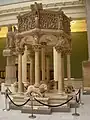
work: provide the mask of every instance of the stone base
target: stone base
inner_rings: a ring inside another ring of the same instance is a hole
[[[1,83],[1,94],[4,94],[7,87],[12,91],[12,88],[10,83]],[[13,78],[12,80],[13,82],[16,81],[16,78]],[[6,82],[6,79],[5,80]]]
[[[70,112],[70,106],[68,105],[69,106],[65,105],[64,105],[59,107],[54,107],[50,108],[52,109],[52,112]]]
[[[90,95],[90,90],[86,90],[88,91],[83,91],[83,95]]]
[[[51,108],[46,107],[42,106],[43,107],[39,106],[34,106],[33,109],[33,113],[36,114],[51,114]],[[30,106],[28,105],[29,106],[24,106],[21,110],[22,113],[32,113],[32,110]]]
[[[90,87],[84,87],[83,90],[83,95],[90,95]]]
[[[11,85],[10,84],[2,83],[1,86],[1,94],[4,94],[7,87],[11,90]]]
[[[83,79],[83,90],[86,91],[85,94],[88,94],[90,90],[90,61],[83,61],[82,65]]]
[[[33,104],[34,114],[50,114],[52,112],[70,112],[70,105],[69,103],[59,107],[49,107],[41,104],[34,100],[33,99]],[[37,99],[43,103],[51,105],[56,105],[66,102],[68,98],[68,96],[64,94],[64,95],[59,94],[55,93],[47,93],[45,97],[46,98],[42,98],[38,97],[35,99]],[[10,101],[9,106],[10,109],[21,110],[22,113],[31,113],[31,102],[30,100],[27,104],[21,107],[18,107],[14,105],[13,105]],[[12,95],[12,99],[15,103],[19,105],[19,104],[23,104],[29,97],[25,97],[24,95],[20,95],[16,94],[18,95]]]

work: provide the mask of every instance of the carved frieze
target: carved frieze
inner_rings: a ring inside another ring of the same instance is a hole
[[[51,12],[51,13],[47,11],[41,11],[40,14],[40,28],[43,29],[58,29],[58,15],[54,13]]]
[[[40,9],[39,6],[39,5],[35,3],[36,4],[31,7],[31,11],[25,14],[20,16],[19,14],[18,19],[18,28],[19,32],[29,31],[30,30],[35,28],[44,29],[59,30],[57,29],[62,30],[66,33],[70,35],[70,20],[61,10],[59,11],[42,10],[44,9],[41,7],[41,3],[40,5]]]
[[[18,16],[18,31],[20,32],[27,31],[31,29],[34,29],[35,27],[35,14],[33,13],[28,13],[30,14],[26,14],[22,16]]]

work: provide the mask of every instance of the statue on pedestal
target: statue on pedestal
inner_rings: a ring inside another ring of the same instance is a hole
[[[8,30],[6,42],[6,48],[14,48],[15,46],[15,35],[17,30],[16,29],[14,25],[14,32],[12,29],[12,25],[9,25],[8,28]]]

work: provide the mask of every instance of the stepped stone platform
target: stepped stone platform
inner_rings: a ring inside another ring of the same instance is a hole
[[[63,106],[55,107],[49,107],[41,104],[34,100],[33,101],[33,113],[36,114],[51,114],[51,112],[70,112],[70,103],[64,104]],[[56,105],[61,104],[65,102],[70,98],[67,97],[69,96],[65,94],[63,95],[55,93],[46,93],[45,98],[36,97],[37,100],[42,101],[40,102],[50,105],[54,105],[52,106]],[[22,113],[31,113],[32,111],[31,105],[31,101],[30,100],[27,104],[21,107],[16,107],[18,106],[13,105],[13,103],[9,102],[9,108],[12,109],[17,110],[21,110]],[[24,95],[19,95],[18,94],[10,96],[15,103],[19,105],[19,104],[23,104],[29,97],[25,97]]]

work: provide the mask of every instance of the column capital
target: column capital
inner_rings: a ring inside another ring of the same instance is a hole
[[[41,44],[37,44],[33,45],[33,47],[34,51],[39,51],[41,48]]]
[[[67,55],[71,55],[71,49],[68,49],[66,52]]]
[[[61,53],[61,54],[62,59],[65,55],[65,52],[63,50]]]
[[[57,45],[56,44],[55,48],[58,53],[62,52],[62,47]]]
[[[45,42],[41,42],[41,47],[44,48],[46,47],[47,43]]]
[[[16,54],[23,54],[24,52],[24,48],[20,48],[16,47]]]

